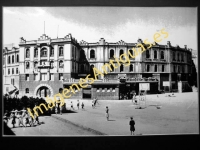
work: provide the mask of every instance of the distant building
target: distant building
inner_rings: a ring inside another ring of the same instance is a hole
[[[102,66],[109,62],[110,59],[119,58],[122,53],[135,55],[131,48],[138,49],[136,44],[141,44],[147,48],[147,47],[140,38],[136,43],[127,43],[121,40],[121,41],[114,43],[108,43],[102,38],[97,43],[88,43],[84,41],[78,42],[70,34],[62,38],[52,39],[44,34],[38,40],[28,41],[20,37],[19,49],[14,48],[10,50],[4,49],[4,63],[3,67],[4,71],[4,93],[12,90],[13,83],[19,90],[19,95],[21,96],[25,95],[29,96],[40,97],[53,96],[58,93],[62,92],[63,88],[68,88],[73,84],[78,83],[80,78],[84,78],[89,74],[93,76],[93,69],[94,67],[102,71]],[[141,91],[143,86],[147,88],[147,93],[156,93],[160,90],[171,91],[190,91],[191,89],[187,82],[191,80],[192,56],[191,49],[188,49],[186,45],[183,49],[178,46],[172,46],[168,40],[167,45],[154,44],[150,49],[145,50],[142,54],[138,55],[134,58],[129,57],[130,61],[130,65],[126,66],[122,64],[116,69],[111,65],[112,71],[107,67],[105,71],[109,72],[103,76],[99,75],[97,80],[91,85],[78,91],[74,86],[74,93],[72,92],[71,98],[93,98],[97,97],[99,99],[130,99],[135,91],[138,95]],[[112,62],[117,66],[117,61]]]

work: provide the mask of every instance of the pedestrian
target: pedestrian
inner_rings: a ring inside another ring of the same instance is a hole
[[[4,122],[7,124],[8,122],[8,117],[9,119],[8,112],[6,109],[4,116],[3,117]]]
[[[56,104],[55,102],[55,112],[57,115],[58,111],[57,102]]]
[[[107,122],[109,119],[109,110],[107,105],[106,107],[106,114]]]
[[[61,102],[59,106],[60,108],[60,115],[62,115],[62,107]]]
[[[136,93],[133,94],[132,102],[133,104],[133,102],[136,98]]]
[[[132,136],[132,132],[134,136],[135,126],[134,128],[135,122],[133,119],[133,117],[129,118],[131,119],[129,123],[130,127],[131,134]]]
[[[35,119],[34,123],[37,123],[39,126],[40,122],[39,124],[39,118],[35,113],[34,116]]]
[[[26,128],[28,123],[30,127],[31,125],[29,120],[29,116],[27,112],[25,112],[25,118],[24,116],[25,120],[25,126]]]
[[[74,111],[72,100],[71,103],[71,109],[73,109]]]
[[[25,127],[23,123],[23,118],[22,113],[23,112],[19,111],[16,117],[18,118],[18,124],[19,128],[22,123],[22,127],[23,125]]]
[[[92,99],[92,108],[94,108],[94,101]]]
[[[10,119],[11,117],[12,121],[13,122],[11,122],[13,126],[14,129],[16,121],[15,111],[13,110],[11,113]]]
[[[79,110],[79,100],[77,100],[77,107]]]
[[[84,109],[84,103],[82,101],[81,107],[82,105],[82,109]]]

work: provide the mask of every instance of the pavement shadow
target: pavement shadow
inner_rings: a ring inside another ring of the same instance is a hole
[[[115,120],[110,120],[110,119],[107,121],[117,121]]]
[[[9,128],[5,122],[4,123],[4,135],[15,135],[15,133]]]

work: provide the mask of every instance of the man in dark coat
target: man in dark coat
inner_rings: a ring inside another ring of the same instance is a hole
[[[131,119],[129,123],[130,127],[131,134],[132,136],[132,132],[134,136],[135,126],[134,128],[135,122],[131,116]]]

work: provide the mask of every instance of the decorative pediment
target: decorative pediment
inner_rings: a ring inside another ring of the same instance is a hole
[[[46,34],[42,34],[44,35],[40,36],[39,40],[38,38],[39,42],[41,40],[46,40],[50,39]]]
[[[119,40],[121,41],[117,42],[118,45],[126,45],[126,44],[123,40]]]
[[[86,41],[82,40],[80,41],[80,45],[88,45],[88,43]]]

